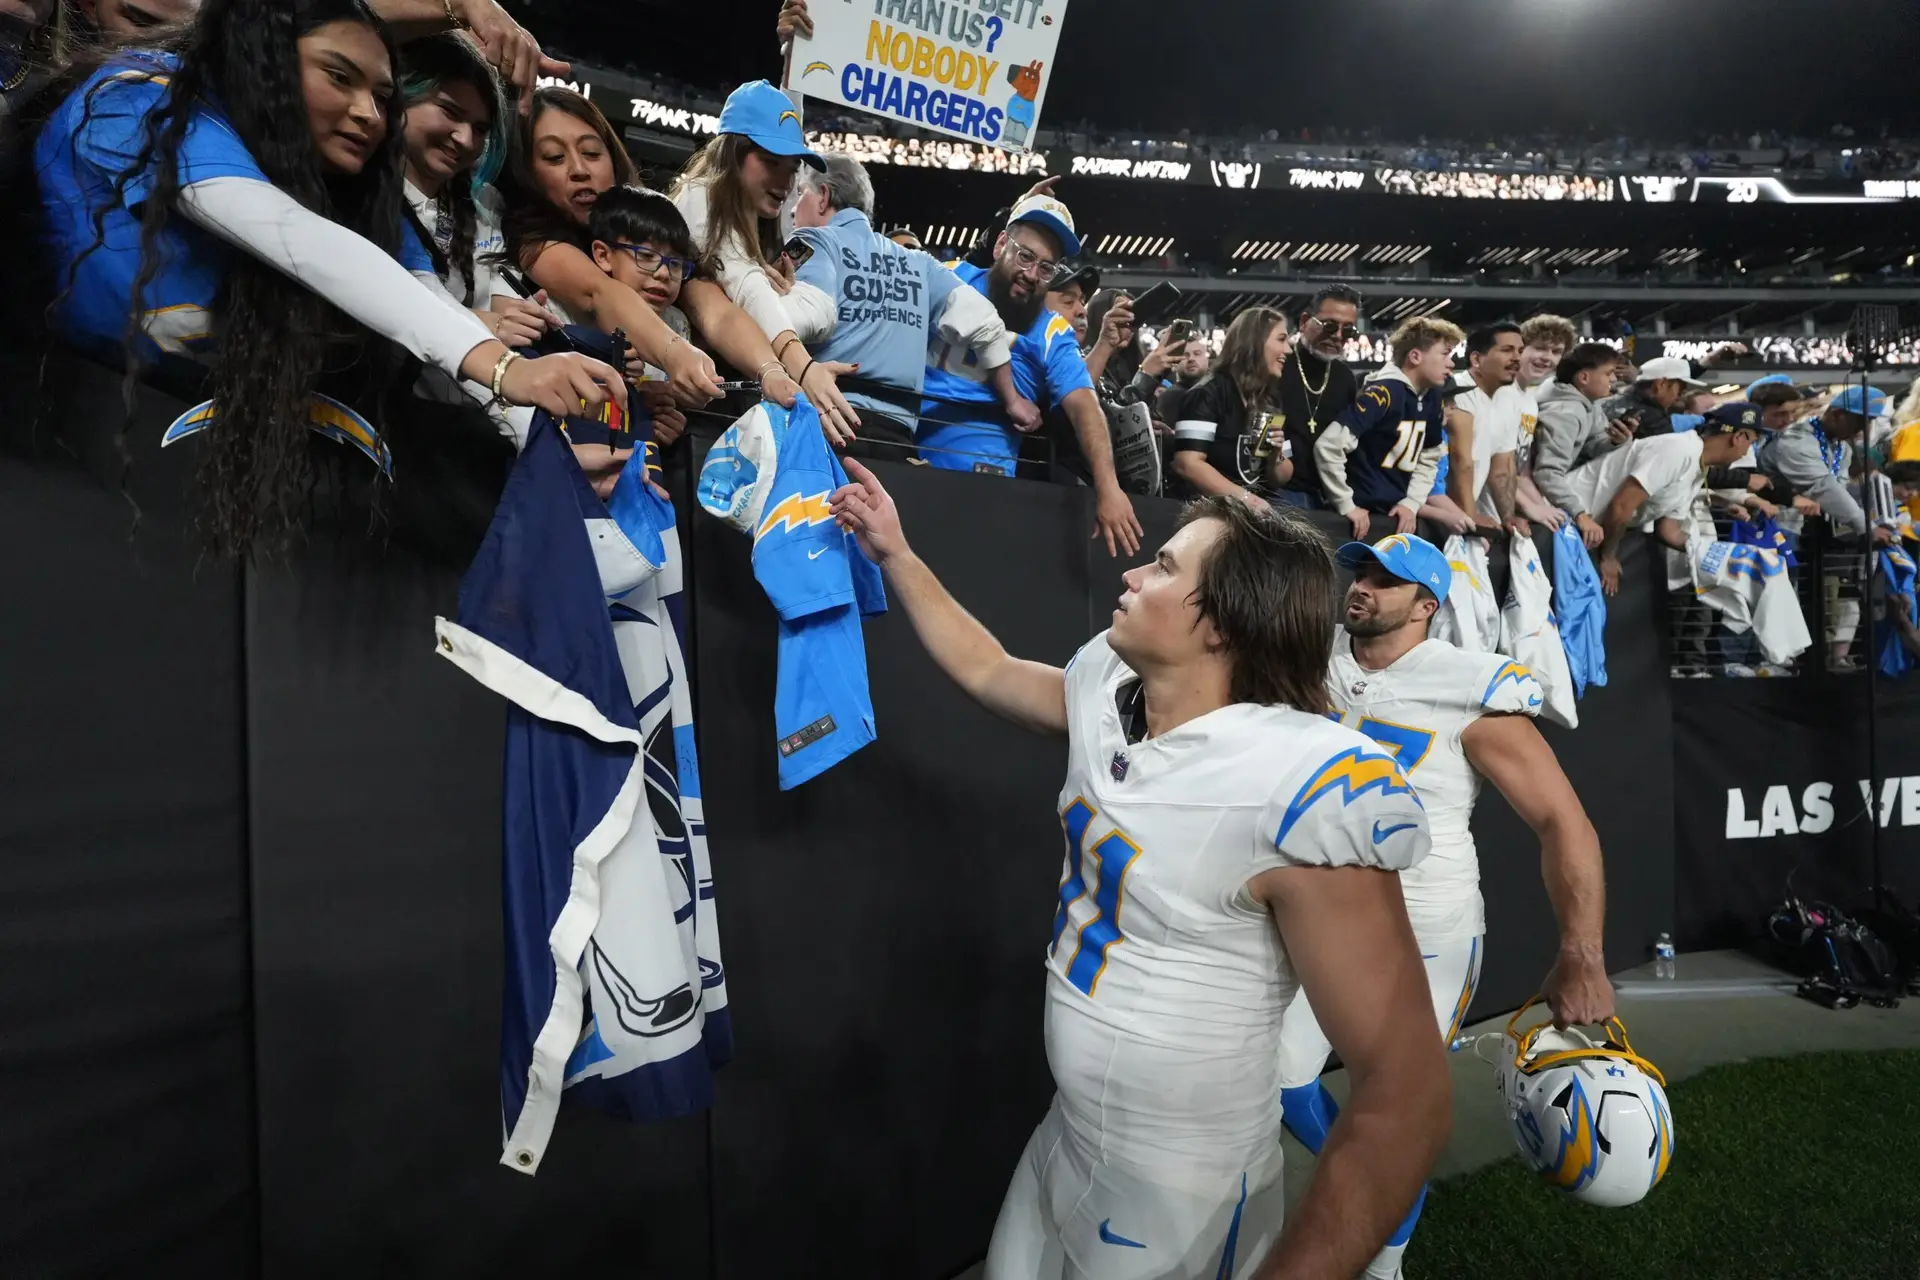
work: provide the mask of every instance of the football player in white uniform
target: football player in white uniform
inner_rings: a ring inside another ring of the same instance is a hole
[[[992,1237],[987,1280],[1235,1280],[1352,1276],[1388,1237],[1436,1157],[1450,1122],[1444,1053],[1434,1037],[1404,1033],[1429,1014],[1425,979],[1395,872],[1416,862],[1429,846],[1424,813],[1400,769],[1381,746],[1331,721],[1323,673],[1338,591],[1331,549],[1301,519],[1217,496],[1195,503],[1151,565],[1131,570],[1110,630],[1086,643],[1066,669],[1012,658],[907,548],[892,501],[868,469],[847,459],[853,482],[832,496],[832,513],[879,566],[934,661],[982,706],[1029,729],[1068,737],[1069,767],[1059,804],[1067,848],[1047,959],[1046,1049],[1058,1092],[1017,1166]],[[1280,1015],[1302,986],[1329,1012],[1325,1032],[1355,1073],[1354,1098],[1328,1138],[1312,1187],[1285,1226],[1276,1093]]]
[[[1393,753],[1422,802],[1431,828],[1432,854],[1401,874],[1403,893],[1426,969],[1443,1046],[1454,1043],[1471,1002],[1481,968],[1485,916],[1470,820],[1482,777],[1492,782],[1541,839],[1543,876],[1562,933],[1558,957],[1540,992],[1561,1026],[1602,1022],[1615,1011],[1603,954],[1604,877],[1598,838],[1565,774],[1532,720],[1544,702],[1541,688],[1527,669],[1502,655],[1466,652],[1427,636],[1428,625],[1452,582],[1452,569],[1441,550],[1413,535],[1395,535],[1374,546],[1350,542],[1338,559],[1356,572],[1329,670],[1329,690],[1340,720]],[[1318,1080],[1331,1047],[1315,1016],[1327,1008],[1317,994],[1301,993],[1286,1013],[1281,1040],[1282,1108],[1287,1128],[1310,1149],[1318,1151],[1338,1110]],[[1368,1277],[1395,1277],[1424,1200],[1424,1188],[1404,1221],[1366,1271]]]

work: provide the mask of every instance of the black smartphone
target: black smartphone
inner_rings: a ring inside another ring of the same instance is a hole
[[[1170,283],[1162,281],[1133,299],[1133,312],[1137,324],[1151,327],[1161,325],[1180,308],[1181,291]]]
[[[1197,323],[1189,319],[1176,319],[1167,326],[1162,342],[1169,346],[1190,341],[1197,333]]]
[[[813,250],[805,240],[796,236],[788,241],[784,247],[784,252],[796,269],[806,263],[813,254]]]

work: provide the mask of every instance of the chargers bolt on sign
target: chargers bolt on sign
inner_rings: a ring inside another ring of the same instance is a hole
[[[1053,68],[1067,0],[816,0],[810,7],[814,37],[794,40],[785,86],[809,97],[972,141],[1016,151],[1029,151]]]

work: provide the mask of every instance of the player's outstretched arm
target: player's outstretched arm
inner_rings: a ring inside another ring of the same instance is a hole
[[[1477,720],[1463,733],[1462,746],[1472,767],[1494,785],[1541,839],[1543,876],[1561,931],[1560,950],[1541,990],[1558,1026],[1600,1023],[1614,1014],[1614,992],[1605,970],[1603,939],[1605,896],[1603,857],[1598,836],[1548,743],[1531,720],[1519,715],[1488,715]]]
[[[1351,1076],[1351,1093],[1322,1149],[1310,1188],[1286,1223],[1282,1238],[1256,1274],[1256,1280],[1283,1280],[1358,1275],[1406,1216],[1447,1138],[1451,1118],[1448,1067],[1440,1036],[1435,1034],[1432,1000],[1395,871],[1349,865],[1291,867],[1265,872],[1252,882],[1253,893],[1269,908],[1316,1017]]]
[[[839,525],[855,535],[863,551],[881,568],[926,650],[943,672],[973,698],[993,713],[1037,732],[1064,734],[1068,728],[1064,670],[1011,657],[997,639],[957,602],[907,544],[893,500],[871,471],[853,458],[843,461],[852,482],[832,495],[831,510]]]

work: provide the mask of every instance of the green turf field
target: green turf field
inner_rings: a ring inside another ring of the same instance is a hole
[[[1873,1280],[1920,1277],[1920,1051],[1815,1054],[1718,1067],[1672,1087],[1676,1149],[1667,1176],[1640,1204],[1622,1209],[1591,1209],[1542,1184],[1515,1158],[1435,1184],[1405,1263],[1408,1280],[1549,1277],[1553,1280]]]

